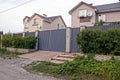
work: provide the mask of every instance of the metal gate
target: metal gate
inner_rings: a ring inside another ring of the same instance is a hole
[[[76,40],[77,35],[80,31],[80,28],[71,28],[71,39],[70,52],[80,52],[80,50],[77,45]]]
[[[59,29],[61,30],[56,30],[42,31],[39,32],[38,41],[38,49],[41,50],[54,51],[58,51],[65,52],[66,50],[66,30],[64,29]]]

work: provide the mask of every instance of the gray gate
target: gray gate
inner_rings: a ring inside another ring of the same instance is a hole
[[[77,45],[76,41],[76,37],[79,32],[80,32],[80,28],[71,28],[71,39],[70,52],[80,52],[80,50]]]
[[[59,29],[61,30],[56,30],[42,31],[39,32],[38,43],[39,46],[38,47],[39,50],[55,51],[58,51],[65,52],[66,48],[66,30],[64,29]]]

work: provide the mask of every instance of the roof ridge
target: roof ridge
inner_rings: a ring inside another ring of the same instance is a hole
[[[101,6],[112,5],[119,3],[120,3],[120,2],[115,2],[117,3],[111,3],[98,5],[94,5],[94,7]]]
[[[56,17],[60,17],[62,15],[57,15],[59,16],[50,16],[46,18]]]

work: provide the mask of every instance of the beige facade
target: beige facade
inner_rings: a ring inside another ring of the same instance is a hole
[[[61,21],[61,17],[58,18],[51,23],[47,22],[44,22],[43,25],[43,27],[44,25],[43,30],[50,30],[61,29],[65,29],[66,27],[66,26],[62,20]]]
[[[110,12],[102,13],[97,14],[97,16],[100,14],[101,14],[105,15],[106,19],[106,22],[120,22],[120,11],[116,11],[114,12]]]
[[[93,6],[92,4],[88,4],[84,2],[80,2],[79,4],[74,7],[74,8],[69,11],[69,12],[71,16],[71,26],[74,27],[78,27],[85,26],[89,27],[93,26],[102,19],[105,23],[118,22],[120,22],[120,10],[116,9],[117,8],[119,8],[120,9],[120,2],[106,5]],[[86,10],[86,16],[83,18],[79,16],[80,13],[78,12],[82,10]],[[89,14],[90,11],[90,16]]]
[[[95,23],[96,16],[95,11],[96,10],[84,4],[83,4],[81,5],[75,10],[71,13],[71,21],[72,19],[71,23],[72,27],[76,27],[85,26],[93,26]],[[90,21],[88,22],[80,22],[80,18],[78,16],[79,14],[79,10],[83,10],[83,9],[87,10],[88,13],[90,11],[94,14],[90,17]]]
[[[64,21],[61,16],[55,16],[51,17],[43,16],[40,15],[35,13],[34,15],[30,17],[26,17],[23,19],[24,27],[24,32],[33,32],[37,30],[42,31],[49,30],[62,29],[66,28],[66,25]],[[35,19],[37,19],[37,23],[39,24],[35,24]]]

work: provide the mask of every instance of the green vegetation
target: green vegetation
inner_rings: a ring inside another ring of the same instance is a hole
[[[103,26],[104,23],[103,20],[101,20],[95,24],[98,26]]]
[[[42,72],[51,74],[55,75],[59,75],[63,76],[66,80],[120,80],[120,60],[110,59],[112,60],[106,61],[98,61],[94,59],[93,60],[94,55],[89,54],[87,58],[78,56],[79,57],[77,57],[71,62],[67,62],[63,64],[59,65],[54,64],[49,62],[41,62],[38,64],[39,63],[34,63],[25,67],[28,71],[36,72],[39,73],[37,72]]]
[[[106,31],[98,30],[84,30],[78,34],[76,40],[78,45],[83,53],[90,53],[105,54],[109,54],[120,55],[120,46],[119,48],[120,44],[120,29],[111,29]]]
[[[3,35],[3,33],[4,32],[0,31],[0,35]]]
[[[3,37],[2,44],[4,47],[7,47],[20,48],[33,49],[35,48],[36,42],[36,38],[31,36],[27,37],[14,36],[8,35],[6,35]]]
[[[17,52],[12,52],[8,51],[5,49],[0,49],[0,57],[3,58],[8,58],[9,59],[19,57],[17,56],[21,54]]]
[[[34,62],[31,64],[25,67],[25,69],[31,72],[42,72],[46,73],[53,74],[54,70],[55,69],[59,66],[58,65],[50,62],[44,61],[40,61],[42,62],[35,62],[37,63]]]

